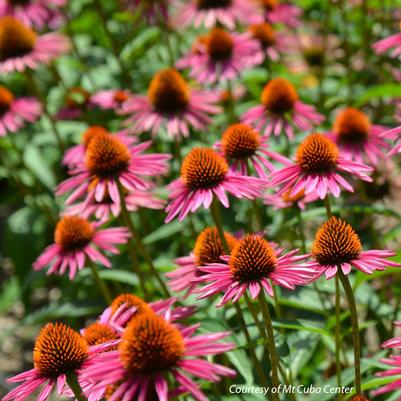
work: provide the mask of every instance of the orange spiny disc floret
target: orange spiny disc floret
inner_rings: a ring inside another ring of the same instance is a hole
[[[230,258],[229,265],[231,271],[235,279],[241,282],[248,282],[268,277],[269,274],[274,271],[277,262],[277,258],[273,249],[267,241],[258,235],[248,234],[233,247]]]
[[[296,160],[303,170],[309,172],[327,172],[333,170],[336,166],[339,153],[337,146],[328,138],[320,134],[311,134],[305,139],[297,149]]]
[[[98,135],[93,137],[88,145],[86,153],[86,165],[91,174],[97,177],[104,178],[109,178],[119,174],[126,170],[129,165],[131,157],[129,150],[125,144],[119,139],[110,135]]]
[[[183,337],[177,328],[163,318],[152,313],[145,313],[129,323],[124,333],[122,341],[119,347],[121,360],[124,367],[127,371],[136,374],[148,374],[162,372],[175,367],[177,363],[184,354],[185,349]]]
[[[212,188],[220,184],[224,179],[228,171],[228,166],[225,160],[214,151],[212,149],[204,148],[194,148],[184,159],[181,169],[181,176],[187,187],[194,190],[199,189],[207,189]]]
[[[362,246],[359,237],[351,226],[344,221],[333,216],[320,227],[316,234],[312,247],[312,255],[322,266],[333,266],[349,262],[359,257],[359,256],[362,251]]]
[[[261,101],[267,110],[275,114],[283,114],[293,109],[295,103],[298,99],[298,95],[296,90],[293,84],[287,80],[282,78],[275,78],[270,81],[267,84],[264,88],[261,95]]]
[[[339,140],[346,143],[355,143],[362,142],[367,139],[370,131],[371,125],[370,121],[366,114],[357,109],[353,108],[346,108],[338,115],[334,123],[333,129],[334,133],[338,136]]]
[[[273,11],[277,6],[279,2],[279,0],[260,0],[263,7],[268,11]]]
[[[115,101],[120,104],[124,103],[129,97],[127,93],[121,90],[117,90],[114,94],[113,97],[114,101]]]
[[[133,307],[137,307],[136,313],[135,311],[134,316],[138,316],[141,314],[147,312],[151,314],[152,310],[148,304],[141,298],[131,294],[127,293],[126,294],[122,294],[116,297],[110,305],[113,313],[115,313],[119,307],[125,304],[127,308]]]
[[[220,256],[225,254],[219,235],[217,228],[213,227],[208,227],[202,231],[197,238],[194,249],[194,254],[197,266],[203,266],[212,263],[216,263],[220,261]],[[230,249],[239,241],[229,233],[225,232],[224,235],[227,243]]]
[[[274,29],[270,23],[264,22],[265,23],[254,24],[249,27],[249,30],[253,38],[258,40],[264,49],[275,44],[275,39],[276,41]]]
[[[233,52],[234,42],[232,37],[230,33],[220,28],[213,28],[209,33],[207,37],[206,45],[207,51],[211,58],[216,61],[224,61],[230,58]]]
[[[95,136],[100,135],[106,135],[109,133],[104,127],[98,126],[90,126],[82,135],[82,142],[86,148],[88,145]]]
[[[54,378],[60,375],[79,369],[88,356],[89,347],[84,338],[78,333],[64,324],[60,323],[47,323],[41,330],[36,340],[33,352],[33,358],[34,366],[40,373],[44,377]]]
[[[4,86],[0,86],[0,114],[3,114],[9,110],[12,103],[14,99],[14,96],[11,91],[10,91],[6,88]]]
[[[304,189],[302,189],[294,195],[291,195],[291,189],[282,194],[282,199],[286,202],[296,202],[300,200],[305,196],[305,192]]]
[[[191,94],[188,85],[180,73],[174,69],[168,68],[169,69],[164,69],[158,72],[153,78],[148,89],[148,97],[150,102],[157,111],[164,113],[176,113],[185,110],[189,103]]]
[[[0,60],[4,61],[11,58],[20,57],[25,55],[32,51],[35,45],[37,37],[36,33],[26,26],[21,22],[13,17],[9,16],[5,16],[0,19]]]
[[[240,159],[249,157],[255,154],[256,151],[259,147],[261,142],[259,133],[255,130],[249,126],[244,124],[239,123],[231,126],[223,133],[221,142],[223,151],[226,157],[230,159]]]
[[[54,237],[57,244],[65,251],[72,251],[83,248],[90,243],[93,237],[94,233],[94,229],[91,223],[87,220],[81,217],[77,216],[66,216],[58,221],[55,231]]]
[[[90,94],[91,93],[86,90],[82,88],[78,87],[74,87],[70,89],[69,89],[68,93],[66,97],[65,102],[67,106],[74,109],[78,108],[79,109],[85,107],[89,101],[91,96]]]
[[[197,8],[202,10],[206,10],[220,8],[224,8],[228,7],[232,4],[232,0],[196,0]]]
[[[353,397],[348,401],[369,401],[369,399],[361,395],[357,395]]]
[[[110,327],[106,325],[101,323],[96,322],[86,327],[83,333],[83,337],[89,345],[99,345],[109,341],[117,339],[117,335]]]

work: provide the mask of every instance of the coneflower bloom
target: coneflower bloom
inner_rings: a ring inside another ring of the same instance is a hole
[[[258,20],[263,19],[273,24],[279,23],[287,26],[291,28],[297,28],[301,24],[300,19],[302,15],[302,9],[292,4],[287,3],[280,0],[257,0],[260,6],[262,6],[264,13],[263,17],[258,15],[253,19]]]
[[[175,270],[166,274],[166,276],[170,279],[169,286],[172,291],[180,292],[186,290],[185,297],[186,297],[192,294],[197,285],[193,280],[201,275],[206,274],[198,267],[214,263],[221,262],[220,257],[225,254],[217,228],[213,227],[207,227],[197,237],[193,251],[190,255],[178,258],[174,261],[179,267]],[[231,250],[238,240],[230,234],[226,232],[224,234],[227,244]]]
[[[185,28],[191,25],[198,27],[202,25],[209,29],[219,25],[222,25],[231,30],[233,30],[237,24],[244,24],[248,22],[250,17],[255,11],[255,7],[251,1],[245,0],[191,0],[186,2],[180,7],[178,7],[177,14],[175,21],[175,25],[179,28]]]
[[[42,107],[40,103],[37,99],[30,97],[15,98],[14,94],[4,86],[0,86],[0,137],[4,136],[9,133],[14,133],[18,131],[27,123],[32,123],[39,119],[42,113]]]
[[[265,290],[270,296],[274,296],[272,285],[279,285],[292,291],[296,285],[302,285],[311,282],[316,276],[316,271],[312,268],[312,264],[305,261],[310,255],[297,255],[297,249],[285,254],[283,248],[276,248],[265,239],[255,234],[247,234],[234,245],[230,255],[226,255],[221,258],[224,263],[214,263],[198,268],[205,273],[194,280],[199,283],[208,283],[203,287],[194,291],[200,294],[199,299],[207,298],[217,293],[224,292],[224,295],[217,306],[222,306],[231,300],[236,303],[248,289],[252,299],[256,299],[261,290]]]
[[[231,80],[237,77],[245,70],[259,64],[263,61],[263,55],[260,51],[260,46],[257,40],[253,39],[249,32],[245,33],[232,33],[220,28],[213,28],[208,34],[197,38],[196,41],[188,55],[184,56],[177,64],[178,68],[190,68],[190,76],[199,82],[211,84],[221,80]]]
[[[53,22],[61,17],[59,9],[65,5],[66,1],[64,0],[0,0],[0,17],[8,15],[15,17],[27,26],[33,26],[39,29],[45,28],[48,25],[53,28]]]
[[[351,161],[344,158],[339,151],[337,146],[328,138],[321,134],[310,134],[301,144],[296,151],[295,163],[271,174],[270,177],[270,186],[282,186],[278,192],[279,195],[283,194],[290,190],[289,196],[293,196],[304,190],[306,195],[316,192],[320,199],[324,199],[330,192],[334,197],[339,197],[342,188],[350,192],[354,191],[351,185],[339,173],[347,173],[365,181],[371,182],[372,180],[367,174],[372,172],[373,168],[364,164]]]
[[[349,107],[342,110],[338,115],[335,120],[332,130],[327,136],[336,143],[340,150],[342,156],[347,159],[361,163],[365,160],[375,167],[385,156],[390,146],[384,139],[385,133],[389,129],[379,125],[373,125],[366,114],[357,109]]]
[[[216,92],[219,104],[220,104],[225,107],[230,104],[231,104],[237,100],[241,99],[245,94],[246,92],[246,88],[242,85],[238,85],[233,88],[225,89],[221,89],[217,88],[215,92]]]
[[[254,199],[258,197],[266,185],[264,181],[255,177],[251,177],[240,175],[230,171],[227,163],[224,158],[211,149],[205,148],[194,148],[184,159],[181,169],[181,177],[170,184],[170,188],[171,192],[170,196],[171,200],[166,209],[168,215],[165,222],[170,222],[176,215],[181,222],[189,212],[194,213],[201,205],[208,210],[215,196],[226,208],[230,206],[226,191],[238,198],[243,198]]]
[[[252,166],[260,178],[267,179],[266,170],[271,172],[277,169],[269,159],[288,165],[293,164],[290,160],[283,156],[270,150],[269,151],[268,136],[261,136],[256,130],[245,124],[239,123],[231,126],[223,133],[221,141],[217,142],[214,146],[231,164],[232,171],[240,171],[242,175],[250,175],[249,166]]]
[[[394,58],[400,58],[401,54],[401,32],[399,32],[388,37],[380,40],[373,44],[373,48],[374,50],[377,54],[381,54],[385,53],[390,50],[391,50],[390,56]],[[400,27],[401,29],[401,25],[400,23]]]
[[[269,136],[273,133],[276,136],[280,135],[283,130],[286,133],[289,139],[293,139],[294,135],[293,126],[303,131],[308,131],[312,129],[314,125],[320,124],[324,119],[322,115],[316,111],[314,107],[306,104],[301,101],[293,84],[287,80],[282,78],[274,78],[266,84],[261,95],[261,105],[256,106],[247,111],[241,118],[242,122],[253,126],[259,131],[264,130],[264,135]]]
[[[114,228],[100,229],[97,224],[78,216],[64,216],[57,223],[54,234],[54,243],[46,248],[33,265],[34,270],[40,270],[49,265],[48,274],[63,274],[68,270],[71,281],[75,276],[78,270],[83,269],[87,258],[95,263],[99,263],[110,269],[111,263],[99,250],[110,252],[116,254],[120,253],[115,244],[125,244],[130,235],[127,229],[122,227]]]
[[[312,245],[312,255],[315,260],[315,269],[321,274],[325,273],[327,279],[332,278],[340,268],[345,275],[350,273],[352,266],[365,273],[371,274],[376,270],[384,270],[387,266],[400,267],[401,264],[386,259],[389,257],[396,256],[395,252],[388,250],[373,250],[363,251],[361,242],[359,237],[351,225],[341,219],[333,216],[318,229]]]
[[[229,343],[219,343],[218,340],[226,337],[229,333],[218,333],[193,335],[199,325],[187,327],[182,325],[175,325],[167,319],[152,313],[145,313],[132,320],[124,331],[121,342],[117,350],[101,353],[90,360],[82,373],[83,378],[94,382],[93,391],[101,389],[105,391],[112,386],[114,391],[107,401],[140,399],[145,401],[151,393],[156,396],[155,400],[164,401],[168,399],[169,386],[168,377],[179,383],[177,388],[189,392],[197,401],[205,401],[206,397],[200,389],[198,384],[190,378],[189,374],[204,380],[214,382],[219,381],[221,376],[234,376],[236,372],[226,367],[209,361],[201,357],[230,351],[234,345]]]
[[[65,36],[58,33],[47,33],[39,35],[30,28],[14,17],[9,16],[5,16],[0,19],[0,73],[23,72],[26,68],[36,69],[43,64],[48,64],[60,55],[69,51],[70,45],[68,40]]]
[[[94,94],[91,98],[91,102],[95,105],[103,109],[109,109],[119,111],[124,103],[133,95],[127,90],[102,90]]]
[[[83,114],[94,106],[91,100],[91,93],[85,89],[80,87],[73,87],[68,90],[64,102],[64,104],[61,108],[57,113],[57,118],[60,120],[73,120],[80,119]]]
[[[381,133],[381,136],[384,137],[394,140],[396,139],[398,140],[400,136],[401,132],[401,126],[399,126],[385,131]],[[392,156],[396,154],[401,153],[401,141],[394,145],[391,150],[388,154],[388,156]]]
[[[151,131],[153,135],[157,134],[163,124],[166,126],[167,132],[170,136],[175,137],[183,136],[188,137],[190,132],[190,128],[197,130],[203,130],[212,122],[210,115],[218,113],[221,109],[216,105],[217,99],[214,92],[190,88],[188,84],[179,72],[171,68],[159,70],[153,78],[149,86],[147,96],[134,95],[123,104],[121,114],[129,115],[125,123],[133,133],[140,133]]]
[[[317,194],[313,192],[305,196],[305,190],[301,190],[296,194],[291,196],[291,188],[288,191],[282,194],[276,194],[278,193],[264,195],[263,199],[265,204],[271,206],[275,209],[280,209],[293,207],[295,204],[299,209],[303,210],[306,208],[306,204],[316,201],[319,198]]]
[[[153,185],[144,178],[164,174],[167,170],[167,161],[171,156],[167,154],[141,154],[152,145],[150,141],[132,146],[128,145],[117,137],[109,134],[94,135],[89,143],[86,150],[84,163],[78,166],[69,173],[73,176],[58,185],[56,194],[60,195],[73,190],[66,203],[71,204],[84,197],[88,205],[94,201],[102,202],[106,193],[114,203],[120,205],[120,197],[118,187],[118,182],[128,191],[139,189],[144,191]]]
[[[102,350],[106,350],[113,345],[112,340],[105,344],[91,347],[80,334],[69,327],[61,323],[48,323],[41,330],[35,342],[33,353],[33,360],[34,368],[11,378],[7,380],[12,383],[23,382],[2,398],[2,401],[22,401],[27,398],[39,388],[43,387],[37,399],[39,401],[46,401],[50,396],[54,387],[59,395],[63,393],[68,374],[79,374],[80,369],[83,367],[89,357]]]

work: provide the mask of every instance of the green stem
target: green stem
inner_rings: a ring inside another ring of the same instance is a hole
[[[219,234],[220,239],[225,252],[228,256],[230,253],[230,249],[226,240],[224,233],[222,222],[222,218],[220,212],[218,201],[215,200],[217,199],[213,199],[211,206],[211,211],[214,222]]]
[[[341,327],[340,312],[341,314],[340,305],[340,297],[339,280],[337,275],[335,278],[335,310],[336,318],[335,335],[335,339],[336,347],[335,354],[336,370],[337,384],[338,388],[342,388],[341,373],[341,361],[340,357],[341,345]],[[342,396],[343,395],[339,394],[340,401],[342,400]]]
[[[327,195],[324,199],[324,203],[326,210],[327,218],[329,219],[333,216],[331,207],[330,200],[329,196]]]
[[[352,288],[348,278],[343,272],[339,266],[338,271],[338,275],[344,289],[347,299],[350,311],[351,322],[352,326],[352,331],[354,350],[354,356],[355,378],[355,390],[358,395],[362,394],[361,389],[361,368],[360,364],[361,356],[360,340],[359,331],[358,318],[357,313],[356,304]]]
[[[97,268],[91,260],[90,261],[89,259],[88,264],[92,272],[93,277],[95,281],[96,285],[99,289],[107,305],[110,305],[112,301],[112,298],[109,291],[107,287],[101,278],[98,273]]]
[[[71,372],[66,375],[67,376],[66,380],[68,385],[71,389],[77,401],[87,401],[87,398],[86,398],[77,378],[75,372]]]

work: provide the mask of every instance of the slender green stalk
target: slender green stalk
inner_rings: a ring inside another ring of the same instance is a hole
[[[151,257],[143,243],[139,234],[135,227],[135,226],[127,209],[125,201],[125,198],[122,186],[120,182],[118,182],[118,187],[121,205],[121,214],[127,227],[131,233],[134,240],[135,245],[140,253],[141,253],[145,261],[148,265],[152,274],[154,275],[166,297],[170,297],[170,294],[165,284],[161,278],[158,272],[153,263],[152,257]]]
[[[330,200],[329,196],[327,195],[324,199],[324,203],[326,210],[327,218],[329,219],[333,216],[331,207]]]
[[[87,398],[86,398],[77,378],[77,376],[75,372],[71,372],[66,375],[66,380],[68,385],[71,389],[77,401],[87,401]]]
[[[96,286],[98,287],[107,305],[110,305],[112,301],[112,298],[108,289],[106,285],[101,278],[98,273],[97,268],[92,261],[88,259],[88,264],[92,272],[93,277],[95,281]]]
[[[345,292],[347,299],[350,311],[351,323],[352,327],[352,331],[354,350],[354,356],[355,378],[355,386],[356,394],[362,394],[361,387],[361,368],[360,364],[361,356],[359,329],[357,312],[355,299],[351,285],[347,276],[343,273],[341,268],[338,268],[338,275]]]
[[[335,278],[335,312],[336,316],[335,337],[335,341],[336,347],[335,354],[336,370],[337,384],[338,388],[342,388],[341,373],[341,360],[340,356],[341,348],[341,329],[340,312],[341,314],[340,305],[340,298],[339,279],[337,275]],[[342,394],[339,394],[339,401],[343,400]]]
[[[218,201],[215,200],[217,199],[213,199],[211,206],[211,211],[214,222],[219,234],[220,239],[225,252],[228,256],[230,253],[230,249],[227,242],[225,237],[223,228],[222,219],[220,212]]]

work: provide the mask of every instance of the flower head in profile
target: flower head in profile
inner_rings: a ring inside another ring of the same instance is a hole
[[[207,227],[197,237],[193,251],[187,256],[176,259],[175,262],[179,267],[175,270],[166,274],[166,276],[170,279],[169,286],[172,291],[180,292],[186,290],[185,296],[191,295],[198,284],[193,279],[205,274],[199,267],[209,264],[222,262],[220,258],[225,254],[223,246],[221,242],[217,228],[213,227]],[[227,244],[231,250],[238,240],[230,234],[226,232],[224,234]]]
[[[14,133],[18,131],[28,123],[32,123],[39,119],[42,113],[42,107],[40,103],[36,98],[28,97],[24,97],[16,98],[14,94],[10,90],[3,86],[0,86],[0,137],[7,135],[9,133]]]
[[[243,33],[235,33],[229,32],[221,28],[213,28],[207,34],[197,38],[189,54],[183,57],[177,64],[177,68],[189,68],[191,77],[204,84],[211,84],[220,81],[229,81],[239,76],[241,72],[262,62],[264,57],[260,50],[260,45],[257,40],[253,39],[249,32]]]
[[[332,130],[327,136],[337,144],[344,158],[360,163],[365,161],[373,166],[377,166],[380,161],[384,158],[390,146],[384,139],[385,133],[387,131],[386,127],[371,124],[367,115],[361,111],[357,109],[349,107],[342,110],[336,117]]]
[[[306,284],[312,281],[316,275],[311,263],[305,262],[309,255],[297,255],[297,249],[285,254],[283,248],[278,249],[262,237],[256,234],[248,234],[238,241],[231,250],[231,254],[221,257],[222,262],[209,264],[198,268],[205,273],[194,280],[207,285],[194,291],[200,294],[199,299],[206,298],[220,292],[225,292],[218,305],[222,306],[229,301],[237,302],[247,290],[253,299],[257,298],[260,292],[265,290],[270,296],[274,297],[272,285],[279,285],[285,288],[292,290],[298,285]]]
[[[351,185],[342,177],[341,173],[347,173],[365,181],[371,182],[372,180],[367,174],[371,173],[373,169],[365,164],[353,162],[348,160],[343,157],[335,143],[325,136],[321,134],[311,134],[304,140],[298,148],[296,154],[295,163],[271,174],[270,177],[272,186],[281,186],[280,190],[276,193],[280,195],[285,193],[290,190],[289,197],[294,196],[304,189],[306,195],[316,193],[320,199],[324,199],[330,192],[334,197],[339,197],[342,188],[350,192],[354,191]]]
[[[67,38],[61,34],[52,32],[39,35],[19,20],[10,16],[5,16],[0,19],[0,73],[23,72],[26,68],[36,69],[43,64],[48,64],[62,54],[68,52],[71,47]]]
[[[400,264],[386,258],[394,256],[397,254],[389,250],[373,250],[363,251],[361,242],[359,237],[351,225],[341,219],[331,216],[318,230],[315,236],[311,253],[316,262],[315,265],[316,270],[325,275],[327,279],[332,278],[340,268],[345,275],[349,274],[352,266],[367,274],[371,274],[376,270],[384,270],[387,266],[400,267]]]
[[[258,21],[262,20],[262,21],[266,20],[272,24],[282,24],[287,26],[291,28],[297,28],[301,24],[300,19],[302,15],[302,9],[294,5],[289,2],[284,2],[281,0],[255,0],[262,9],[265,12],[261,15],[254,16],[254,20]]]
[[[269,149],[268,136],[261,136],[255,129],[245,124],[239,123],[230,126],[223,134],[221,141],[217,142],[214,146],[231,164],[232,171],[239,171],[244,175],[250,174],[249,167],[251,165],[260,178],[267,179],[266,171],[271,172],[277,170],[272,161],[275,161],[286,165],[290,165],[291,161],[285,157]]]
[[[181,177],[170,184],[170,188],[171,192],[170,196],[171,200],[166,209],[168,215],[165,221],[170,222],[176,215],[181,222],[189,212],[194,213],[201,205],[208,210],[215,196],[225,207],[229,207],[229,202],[226,191],[238,198],[243,198],[254,199],[258,197],[266,185],[264,181],[258,178],[241,175],[230,171],[227,163],[224,158],[211,149],[207,148],[193,148],[185,158],[181,167]]]
[[[107,251],[116,254],[120,253],[115,244],[125,244],[129,236],[127,228],[114,228],[100,229],[98,225],[78,216],[64,216],[57,223],[54,234],[54,243],[46,248],[42,255],[34,262],[33,266],[35,270],[40,270],[49,265],[48,274],[64,274],[67,270],[70,280],[74,279],[77,271],[83,269],[87,258],[92,262],[99,263],[109,268],[111,267],[111,263],[99,250]]]
[[[56,193],[60,195],[72,191],[66,203],[71,204],[82,198],[89,204],[103,201],[105,196],[109,196],[114,203],[120,206],[119,184],[128,191],[135,190],[146,190],[153,185],[144,178],[164,174],[167,170],[167,161],[171,156],[167,154],[142,154],[151,145],[150,141],[135,145],[131,144],[115,135],[99,133],[93,136],[87,146],[83,163],[70,171],[72,177],[59,184]]]
[[[154,136],[159,132],[161,127],[165,125],[168,134],[173,137],[177,137],[181,136],[188,137],[191,129],[200,130],[205,129],[211,122],[210,116],[219,112],[220,108],[216,106],[217,98],[213,92],[205,90],[196,89],[192,89],[178,71],[171,68],[159,70],[152,80],[149,86],[147,96],[135,95],[133,96],[123,104],[121,114],[129,115],[125,123],[133,133],[140,133],[151,131]]]
[[[116,111],[120,111],[123,105],[132,95],[128,90],[122,90],[115,89],[111,90],[102,90],[98,92],[91,96],[91,103],[103,109],[108,110],[108,109]]]
[[[390,56],[394,58],[401,58],[401,31],[386,38],[382,39],[378,41],[373,44],[373,48],[376,53],[380,55],[390,51]],[[401,23],[400,26],[401,29]]]
[[[199,28],[202,25],[209,29],[219,25],[222,25],[231,30],[233,30],[237,24],[244,24],[248,22],[251,15],[256,11],[254,5],[251,1],[245,0],[192,0],[188,1],[184,1],[182,7],[178,7],[177,14],[174,23],[179,28],[185,28],[192,25]]]
[[[284,193],[280,194],[275,193],[273,194],[269,193],[264,195],[264,204],[271,206],[276,209],[290,208],[296,206],[303,211],[306,207],[306,204],[309,203],[314,202],[319,199],[318,195],[314,192],[313,192],[305,196],[305,190],[300,190],[298,193],[291,195],[291,188]]]
[[[267,83],[262,92],[261,97],[261,104],[250,109],[241,118],[242,122],[254,126],[258,131],[262,131],[266,137],[272,134],[279,136],[283,130],[291,140],[294,138],[294,126],[300,130],[307,131],[311,130],[313,126],[321,123],[325,118],[316,111],[314,107],[306,104],[301,101],[293,84],[287,80],[282,78],[274,78]]]
[[[93,107],[94,105],[91,100],[91,93],[87,90],[81,87],[73,87],[69,88],[66,94],[63,105],[57,113],[57,118],[60,120],[75,120],[80,119],[85,112]]]
[[[236,372],[226,367],[209,361],[201,357],[227,352],[232,349],[233,345],[229,343],[218,343],[219,340],[226,337],[229,333],[218,333],[194,335],[198,325],[187,327],[183,325],[175,325],[169,318],[169,314],[161,316],[151,312],[141,314],[129,322],[122,335],[122,340],[117,350],[102,353],[91,359],[82,371],[82,377],[94,383],[93,391],[106,391],[112,389],[112,395],[107,399],[111,401],[139,399],[146,400],[149,395],[154,394],[156,400],[168,400],[169,387],[173,386],[172,390],[183,390],[189,392],[197,401],[202,401],[206,399],[199,386],[189,375],[213,382],[219,381],[221,376],[234,376]],[[174,380],[167,380],[168,376]]]

